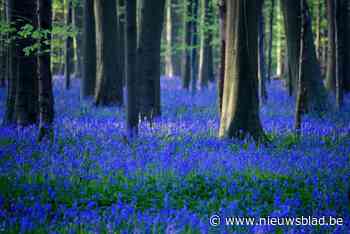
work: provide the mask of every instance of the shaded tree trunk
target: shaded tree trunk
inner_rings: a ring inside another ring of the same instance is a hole
[[[71,78],[73,58],[73,38],[69,36],[65,39],[65,51],[64,55],[65,59],[64,66],[65,86],[66,89],[70,89],[71,85]],[[72,0],[67,0],[67,11],[65,17],[65,25],[68,26],[66,27],[71,26],[72,20]]]
[[[325,110],[327,102],[327,97],[325,89],[322,82],[320,66],[317,59],[312,30],[311,17],[306,22],[308,25],[306,27],[304,45],[305,66],[303,66],[303,73],[306,77],[305,86],[307,97],[307,110],[319,112]],[[300,49],[301,13],[300,1],[291,0],[282,0],[282,6],[284,17],[285,26],[286,30],[289,68],[289,75],[291,79],[292,88],[294,95],[297,89],[297,84],[299,73]],[[305,9],[309,12],[307,2],[304,2]]]
[[[153,118],[161,115],[160,88],[160,52],[162,29],[163,29],[164,15],[165,0],[153,1],[155,0],[143,0],[143,8],[141,18],[141,25],[140,40],[138,50],[138,64],[141,89],[140,97],[140,111],[142,118],[146,118],[150,120]]]
[[[121,106],[123,103],[123,93],[122,76],[120,75],[120,71],[118,67],[118,62],[114,61],[118,57],[119,49],[115,42],[118,37],[117,33],[118,29],[118,23],[116,11],[117,8],[116,1],[104,1],[96,0],[94,3],[96,37],[97,64],[96,71],[96,81],[97,79],[95,98],[95,104],[104,106],[111,105],[117,105]]]
[[[267,78],[270,82],[271,79],[272,63],[272,58],[273,40],[273,34],[274,36],[273,29],[274,16],[275,8],[275,0],[271,0],[270,18],[269,27],[269,39],[268,56],[268,63]],[[261,14],[263,14],[262,12]]]
[[[137,39],[137,24],[136,20],[137,16],[137,0],[127,0],[126,5],[126,13],[125,36],[125,46],[126,63],[126,71],[127,97],[127,130],[130,137],[136,136],[138,132],[138,113],[137,98],[138,94],[137,85],[136,59]]]
[[[6,35],[2,34],[1,33],[0,41],[1,45],[0,43],[0,87],[5,87],[6,85],[7,73],[7,69],[8,51],[7,47],[5,43],[6,37]],[[0,18],[3,22],[7,22],[6,13],[6,1],[3,1],[2,6],[2,8]]]
[[[83,66],[83,73],[81,89],[81,94],[82,98],[87,98],[85,97],[93,96],[95,92],[96,76],[96,35],[95,31],[94,8],[94,0],[84,0],[83,19],[84,17],[83,24]]]
[[[25,55],[24,49],[31,46],[35,43],[35,40],[29,37],[25,38],[18,37],[13,40],[13,55],[16,61],[13,65],[16,65],[16,69],[18,73],[17,82],[16,92],[15,109],[16,123],[21,126],[25,126],[33,124],[37,121],[38,113],[38,90],[37,67],[37,60],[35,54]],[[37,6],[35,1],[28,1],[24,2],[21,0],[13,0],[11,11],[10,22],[14,24],[17,32],[21,30],[21,28],[27,24],[32,24],[36,29],[37,25],[37,18],[35,14]]]
[[[192,35],[191,43],[192,47],[191,54],[191,83],[192,94],[193,96],[196,92],[197,88],[197,82],[198,74],[197,67],[198,69],[197,54],[198,32],[197,33],[198,16],[198,11],[199,7],[198,4],[198,0],[192,0],[193,2],[192,14],[193,18],[191,25],[192,30],[191,37]]]
[[[261,125],[259,115],[258,92],[258,45],[257,41],[258,37],[258,0],[237,0],[237,1],[227,1],[227,26],[226,63],[222,111],[219,134],[220,137],[237,138],[243,138],[247,135],[251,135],[257,142],[264,142],[266,138]]]
[[[179,47],[182,43],[182,33],[183,17],[182,4],[182,0],[171,0],[172,6],[171,14],[172,24],[172,53],[173,75],[181,77],[181,67],[182,55],[181,51]]]
[[[222,107],[223,91],[225,74],[226,44],[226,25],[227,9],[227,5],[226,0],[220,0],[219,5],[220,26],[220,65],[219,69],[218,86],[218,99],[219,115],[221,116]]]
[[[50,63],[51,65],[50,48],[51,48],[51,34],[48,34],[48,38],[41,39],[41,47],[39,51],[38,58],[38,64],[39,102],[39,131],[38,140],[41,141],[44,137],[52,135],[52,125],[54,117],[54,103],[52,87],[52,77]],[[38,23],[39,29],[51,31],[52,27],[52,20],[51,16],[52,10],[52,0],[38,0]],[[50,42],[50,43],[44,43],[45,40]]]
[[[185,7],[184,26],[185,33],[184,34],[184,43],[185,47],[183,55],[182,74],[182,87],[185,89],[189,90],[191,78],[191,55],[189,47],[191,46],[191,37],[192,39],[191,32],[191,18],[190,20],[192,13],[192,2],[188,2],[187,0],[184,0],[185,6]]]
[[[118,0],[118,42],[120,50],[119,51],[118,55],[119,60],[118,65],[120,71],[120,75],[124,78],[122,80],[123,82],[123,86],[126,82],[125,63],[125,43],[126,45],[125,38],[125,0]]]
[[[259,57],[258,63],[259,69],[258,68],[259,74],[258,79],[259,81],[259,96],[260,104],[264,104],[266,102],[267,98],[266,83],[265,54],[264,44],[265,40],[264,41],[265,35],[265,28],[263,10],[264,0],[258,0],[259,7],[259,11],[258,20],[259,21],[258,25],[259,39],[258,37]],[[271,49],[273,48],[269,48],[269,52],[270,54],[270,49],[273,50]]]

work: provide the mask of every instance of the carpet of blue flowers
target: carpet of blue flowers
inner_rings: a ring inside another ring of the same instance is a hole
[[[344,111],[339,112],[331,111],[321,117],[305,116],[302,136],[296,137],[293,132],[294,100],[289,97],[279,81],[273,81],[269,86],[269,101],[261,110],[261,117],[264,128],[272,143],[269,147],[255,145],[252,141],[221,140],[217,138],[218,124],[216,101],[216,86],[192,96],[181,88],[180,80],[162,79],[162,116],[151,127],[147,124],[141,124],[139,138],[131,141],[125,139],[125,110],[113,107],[96,109],[90,102],[79,102],[79,81],[75,80],[71,91],[65,91],[62,79],[55,78],[55,104],[56,114],[54,143],[44,142],[37,144],[36,140],[37,130],[35,126],[23,129],[0,127],[0,233],[203,233],[349,233],[350,209],[347,193],[350,183],[350,97],[346,98]],[[279,226],[209,227],[209,216],[213,214],[224,216],[280,217],[291,216],[327,216],[344,217],[344,226]],[[5,101],[5,90],[0,90],[0,118],[4,115]]]

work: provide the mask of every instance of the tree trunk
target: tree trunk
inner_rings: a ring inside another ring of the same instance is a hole
[[[182,0],[171,0],[172,6],[171,14],[172,30],[171,42],[172,44],[172,57],[173,75],[176,76],[180,77],[181,75],[181,68],[182,54],[180,49],[179,48],[182,43],[182,33],[183,17],[182,4]]]
[[[305,76],[305,87],[307,95],[307,110],[320,112],[325,110],[327,106],[327,97],[325,89],[322,82],[321,75],[320,66],[317,59],[312,30],[311,18],[309,18],[306,23],[310,25],[306,26],[304,45],[305,66],[303,66],[303,73]],[[295,95],[298,80],[300,56],[300,49],[301,13],[300,2],[292,0],[283,0],[282,2],[287,40],[289,69],[293,92]],[[304,5],[308,15],[309,15],[309,9],[306,1]]]
[[[269,81],[271,80],[272,62],[272,58],[273,40],[274,39],[273,37],[274,33],[273,32],[274,14],[275,10],[275,0],[271,0],[270,20],[269,25],[269,39],[268,56],[268,64],[267,77]]]
[[[265,54],[264,44],[265,40],[264,41],[265,32],[265,28],[263,10],[264,0],[258,0],[259,2],[259,10],[258,21],[259,21],[258,25],[259,39],[258,37],[259,55],[258,63],[259,69],[258,68],[259,74],[258,79],[259,81],[259,96],[260,104],[263,104],[267,101],[266,83]],[[269,48],[269,53],[271,52],[272,48]],[[270,65],[270,59],[269,61],[269,67]],[[270,53],[269,56],[271,55]]]
[[[126,63],[127,87],[127,130],[130,137],[136,136],[138,132],[138,111],[137,100],[138,92],[137,87],[138,81],[137,83],[136,60],[137,38],[137,24],[136,20],[137,16],[137,0],[127,0],[126,4],[126,8],[125,41],[125,53],[126,57],[125,65]]]
[[[3,121],[3,125],[11,125],[16,123],[15,102],[17,90],[18,72],[17,66],[18,60],[16,54],[16,44],[13,40],[9,45],[8,51],[7,68],[7,89],[6,108],[4,117]],[[6,0],[6,14],[7,18],[6,19],[7,23],[13,22],[15,16],[12,11],[14,4],[14,0]],[[9,36],[10,37],[14,36],[11,32]]]
[[[198,31],[197,33],[198,15],[198,11],[199,7],[198,4],[198,0],[192,0],[193,2],[193,6],[192,13],[193,19],[191,25],[192,31],[192,35],[191,43],[192,47],[191,54],[191,83],[192,94],[193,96],[196,92],[197,88],[197,82],[198,74],[197,67],[198,69],[197,55]]]
[[[0,87],[5,87],[6,85],[7,74],[7,70],[8,50],[5,41],[7,36],[3,34],[1,34],[1,39],[0,37],[1,42],[0,49],[0,57],[1,61],[0,66]],[[3,1],[2,5],[1,16],[0,16],[2,21],[5,22],[7,22],[6,15],[6,1]]]
[[[94,8],[94,0],[84,0],[83,25],[83,73],[81,89],[81,94],[82,98],[87,98],[85,97],[93,96],[95,92],[96,76],[96,35],[95,31]]]
[[[119,55],[118,59],[119,58],[118,66],[120,69],[120,74],[122,77],[123,85],[123,87],[126,82],[125,65],[125,39],[125,0],[118,0],[118,39],[119,47],[120,49],[118,55]]]
[[[208,87],[208,81],[212,78],[208,78],[210,77],[209,70],[210,62],[211,62],[209,57],[211,48],[210,44],[211,42],[209,36],[208,36],[210,33],[208,29],[210,17],[209,7],[210,1],[208,0],[203,0],[203,3],[204,13],[202,17],[202,24],[204,28],[202,31],[201,42],[200,51],[199,72],[199,81],[201,89],[204,89]]]
[[[138,64],[141,87],[140,111],[142,118],[146,117],[150,121],[153,117],[161,116],[160,93],[160,54],[161,38],[164,19],[164,14],[165,0],[153,1],[155,0],[144,0],[141,18],[141,25],[140,39],[138,51],[138,56],[139,60]]]
[[[305,51],[307,50],[306,45],[307,47],[306,38],[306,32],[311,24],[310,23],[310,17],[309,12],[305,5],[306,4],[305,0],[300,0],[301,20],[300,44],[299,61],[299,66],[298,83],[297,87],[298,87],[296,107],[295,116],[295,128],[299,135],[301,127],[302,116],[306,111],[306,102],[307,98],[306,87],[306,79],[303,67],[307,65],[306,62],[307,57]]]
[[[65,51],[64,55],[65,59],[64,66],[65,86],[66,90],[70,89],[71,85],[72,62],[73,54],[73,38],[69,36],[65,39]],[[67,0],[67,11],[65,17],[65,25],[68,26],[66,27],[71,26],[72,20],[72,0]]]
[[[243,138],[248,134],[254,138],[257,142],[264,142],[266,138],[261,125],[259,115],[258,92],[258,45],[257,41],[258,37],[258,16],[259,12],[258,5],[258,0],[238,0],[227,2],[227,33],[225,77],[223,99],[222,111],[219,134],[220,137],[237,138]]]
[[[75,50],[75,54],[76,62],[74,63],[75,67],[74,66],[75,77],[77,78],[81,78],[82,72],[82,40],[83,42],[82,35],[82,27],[83,23],[82,18],[82,6],[80,2],[78,2],[72,9],[72,23],[74,28],[77,32],[76,36],[74,38]]]
[[[40,141],[46,136],[52,136],[52,125],[54,117],[54,103],[52,87],[52,77],[50,64],[51,64],[50,52],[51,45],[51,34],[48,34],[48,38],[41,38],[41,47],[39,51],[38,58],[38,64],[39,102],[39,131],[38,140]],[[51,0],[38,0],[38,23],[39,29],[51,31],[52,27],[52,20],[51,16],[52,10],[52,4]],[[45,40],[50,43],[44,43]]]
[[[37,67],[37,60],[35,54],[25,55],[24,49],[31,46],[35,43],[35,40],[31,38],[23,38],[19,37],[13,40],[14,54],[12,55],[16,56],[18,77],[17,83],[16,94],[15,107],[16,123],[21,126],[25,126],[33,124],[36,122],[38,114],[38,90]],[[14,24],[17,32],[27,24],[32,24],[36,29],[37,25],[36,10],[37,6],[35,1],[26,1],[25,3],[21,0],[13,0],[11,18],[10,22]]]
[[[123,103],[123,94],[122,77],[118,68],[118,64],[115,60],[118,56],[120,49],[115,42],[118,37],[117,33],[118,27],[116,8],[117,10],[116,1],[105,1],[95,0],[94,4],[96,32],[96,41],[97,61],[96,74],[97,84],[95,96],[95,104],[104,106],[113,105],[121,106]]]
[[[166,4],[165,25],[165,46],[166,48],[164,61],[165,65],[165,75],[169,77],[173,77],[174,73],[173,69],[172,52],[173,40],[172,36],[173,36],[172,30],[173,32],[172,12],[172,7],[171,0],[166,0]]]
[[[184,0],[185,4],[187,4],[185,7],[184,26],[184,32],[185,30],[184,37],[184,43],[185,47],[183,56],[182,73],[182,87],[185,89],[189,90],[190,83],[191,79],[191,55],[189,47],[191,46],[191,37],[192,39],[191,32],[191,24],[192,6],[192,2],[188,2],[187,0]]]
[[[221,54],[220,61],[219,73],[218,84],[218,98],[219,116],[221,116],[222,109],[223,91],[225,74],[226,46],[226,25],[227,9],[227,5],[226,0],[220,0],[219,4],[220,26],[220,42],[221,40],[220,47],[220,56]]]

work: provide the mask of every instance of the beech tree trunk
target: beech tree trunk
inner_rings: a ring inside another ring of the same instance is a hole
[[[71,85],[71,78],[73,59],[73,42],[74,42],[72,37],[68,36],[65,40],[65,51],[64,56],[65,58],[64,67],[65,85],[66,89],[70,89]],[[65,24],[67,27],[72,25],[72,0],[67,0],[67,11],[65,17]]]
[[[83,46],[82,40],[83,42],[82,33],[82,27],[83,23],[82,12],[82,6],[80,2],[77,2],[72,8],[72,23],[74,28],[77,32],[76,36],[74,37],[75,51],[74,49],[75,54],[76,62],[75,60],[74,67],[75,77],[77,78],[81,78],[82,74],[82,44]]]
[[[238,0],[234,1],[227,1],[227,16],[226,59],[225,75],[223,99],[222,110],[219,134],[220,137],[237,138],[243,138],[247,135],[251,136],[258,142],[265,142],[266,139],[260,122],[258,96],[258,16],[259,12],[258,5],[258,0]]]
[[[81,94],[82,98],[86,98],[95,94],[96,74],[96,35],[95,31],[94,8],[94,0],[84,0],[83,11],[83,69],[83,73],[81,89]]]
[[[51,65],[50,48],[51,48],[51,34],[48,34],[48,38],[41,38],[41,45],[38,56],[38,64],[39,102],[39,131],[38,140],[41,141],[44,137],[52,135],[52,125],[54,117],[54,103],[52,87],[52,77],[50,63]],[[52,0],[38,0],[38,23],[39,29],[51,31],[52,27]],[[45,40],[50,42],[50,43],[43,43]]]
[[[125,39],[125,56],[126,71],[127,101],[127,125],[128,135],[131,137],[136,136],[138,132],[138,112],[137,99],[138,95],[137,84],[138,84],[137,77],[136,65],[137,35],[137,21],[136,23],[137,15],[137,0],[127,0],[126,5]]]
[[[307,109],[311,111],[321,112],[325,110],[327,106],[327,97],[325,88],[321,76],[321,72],[319,63],[317,59],[312,30],[311,18],[309,18],[306,23],[307,23],[305,34],[304,47],[305,65],[302,72],[305,76],[305,86],[307,98]],[[293,94],[296,94],[298,77],[299,76],[300,54],[301,10],[300,1],[290,0],[282,0],[282,4],[287,40],[289,69],[289,75],[291,79],[291,87],[293,91]],[[307,15],[310,15],[307,2],[304,2],[305,9],[308,11]]]
[[[258,62],[259,70],[258,68],[259,74],[259,96],[260,104],[264,104],[265,103],[267,99],[266,82],[266,75],[269,76],[269,74],[266,74],[265,52],[265,48],[264,44],[265,40],[264,41],[265,35],[265,26],[264,21],[263,8],[264,0],[258,0],[259,2],[259,9],[258,22],[259,20],[258,27],[259,36],[258,38],[259,58]],[[273,49],[269,47],[269,52],[270,52],[270,48],[271,50]]]
[[[117,8],[116,1],[104,1],[96,0],[94,3],[95,20],[97,61],[96,74],[97,83],[95,97],[95,104],[104,106],[115,105],[121,106],[123,103],[123,90],[122,77],[116,59],[120,50],[115,42],[119,36],[117,36],[118,24],[116,10]]]
[[[143,8],[141,16],[141,28],[139,45],[138,50],[138,66],[139,72],[141,97],[140,102],[140,111],[142,118],[146,118],[151,121],[153,118],[161,115],[160,85],[160,52],[162,29],[163,29],[164,15],[165,0],[153,1],[155,0],[143,0]]]
[[[192,39],[191,32],[191,26],[192,6],[192,2],[190,1],[184,0],[185,7],[184,26],[185,30],[184,35],[184,44],[186,47],[183,54],[182,73],[182,87],[185,89],[189,90],[191,78],[191,55],[189,47],[191,46],[191,37]]]
[[[17,81],[12,85],[17,85],[16,89],[15,108],[16,123],[21,126],[27,126],[36,123],[38,115],[38,90],[37,67],[37,63],[36,54],[33,53],[29,54],[25,54],[24,49],[31,46],[35,43],[35,40],[29,37],[25,38],[18,37],[13,40],[13,56],[15,56],[15,62],[13,61],[14,68],[18,73]],[[17,32],[21,30],[21,28],[27,24],[32,24],[36,29],[37,25],[36,9],[37,9],[36,1],[12,0],[10,22],[14,24]]]
[[[221,54],[220,61],[219,73],[218,82],[218,100],[219,116],[221,116],[222,108],[223,91],[225,74],[226,44],[226,25],[227,9],[227,5],[226,0],[220,0],[219,5],[220,26],[220,56]]]
[[[198,22],[198,11],[199,7],[198,4],[198,0],[190,0],[193,1],[192,15],[193,17],[191,25],[192,34],[190,35],[192,36],[191,43],[192,47],[191,54],[191,84],[192,94],[193,96],[196,92],[197,88],[198,68],[197,48],[198,38],[197,26]]]

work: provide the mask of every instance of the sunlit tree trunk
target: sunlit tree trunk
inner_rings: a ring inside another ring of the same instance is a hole
[[[191,37],[192,39],[191,32],[191,22],[192,8],[192,4],[190,1],[184,0],[185,7],[184,22],[184,43],[185,47],[183,55],[182,72],[182,87],[185,89],[189,90],[191,78],[191,55],[189,47],[191,46]]]
[[[227,9],[227,5],[226,0],[220,0],[219,5],[220,26],[220,64],[219,68],[218,87],[218,99],[219,115],[221,116],[222,107],[223,91],[224,83],[225,73],[226,43],[226,25]]]
[[[258,78],[259,82],[259,96],[260,104],[264,104],[267,101],[266,83],[267,78],[266,75],[265,51],[265,47],[264,45],[265,39],[265,28],[263,10],[264,0],[258,0],[259,8],[258,6],[259,11],[258,20],[258,34],[259,32],[258,41],[259,57],[258,62],[259,70],[258,68],[259,74]],[[271,49],[273,48],[269,48],[269,54]]]
[[[208,29],[210,17],[209,7],[210,1],[208,0],[203,0],[203,3],[204,13],[202,16],[202,23],[203,27],[202,30],[201,43],[200,50],[199,71],[199,82],[201,89],[207,88],[208,87],[208,83],[211,78],[210,77],[209,71],[210,63],[211,62],[209,57],[211,48],[210,43],[211,43],[209,35],[210,33]]]
[[[191,88],[192,94],[193,96],[196,92],[197,88],[198,68],[197,44],[198,42],[198,26],[197,28],[198,20],[198,14],[199,6],[198,1],[200,0],[190,0],[193,1],[192,15],[193,17],[191,27],[192,32],[191,37],[192,35],[191,43],[192,47],[191,54]]]
[[[82,5],[79,1],[73,6],[72,11],[72,23],[74,28],[76,32],[76,34],[74,38],[75,50],[74,49],[75,54],[76,62],[75,60],[74,67],[75,77],[80,78],[81,78],[82,72],[82,40],[83,42],[82,35],[82,27],[83,23],[82,14]]]
[[[264,142],[266,139],[260,121],[259,114],[258,91],[258,18],[259,11],[258,6],[258,0],[238,0],[234,1],[227,1],[227,8],[226,57],[225,77],[222,110],[219,134],[220,137],[237,138],[243,138],[247,135],[252,136],[257,142]]]

